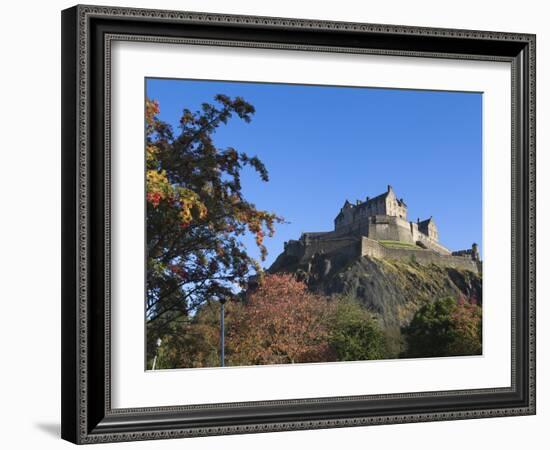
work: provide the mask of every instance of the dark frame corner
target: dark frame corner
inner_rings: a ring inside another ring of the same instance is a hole
[[[75,443],[88,443],[352,426],[535,414],[535,35],[524,34],[244,16],[78,5],[62,12],[62,438]],[[109,306],[108,234],[109,198],[108,108],[109,104],[109,45],[112,40],[134,38],[159,42],[198,41],[294,49],[447,58],[509,61],[512,65],[513,137],[512,141],[513,169],[512,177],[513,269],[513,353],[512,386],[507,388],[425,393],[412,396],[405,394],[250,403],[245,405],[221,404],[206,408],[194,407],[148,408],[115,411],[110,405]]]

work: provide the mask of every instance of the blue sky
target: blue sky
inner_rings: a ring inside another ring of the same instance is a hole
[[[242,97],[257,109],[250,125],[236,118],[216,131],[214,141],[218,147],[232,147],[260,158],[269,170],[270,182],[263,183],[254,171],[247,169],[243,176],[243,189],[246,197],[258,207],[281,214],[289,223],[278,226],[275,236],[265,241],[269,254],[263,265],[267,268],[282,250],[284,241],[297,238],[305,231],[328,231],[333,229],[333,220],[346,199],[353,201],[384,192],[388,184],[392,185],[398,197],[403,197],[408,206],[408,221],[433,217],[439,229],[440,242],[452,250],[469,248],[474,241],[481,245],[482,220],[482,93],[472,93],[343,87],[181,80],[146,79],[146,94],[160,103],[160,118],[174,126],[175,132],[183,108],[198,110],[202,102],[211,102],[217,93]],[[245,244],[256,258],[258,254],[252,239],[246,239]]]

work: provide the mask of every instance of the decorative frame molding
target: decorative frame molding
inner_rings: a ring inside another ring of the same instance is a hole
[[[354,426],[535,414],[535,35],[523,34],[294,19],[91,6],[78,5],[62,12],[62,177],[62,235],[62,437],[76,443],[90,443]],[[512,383],[510,388],[445,391],[402,394],[320,398],[191,406],[112,409],[110,399],[110,45],[116,40],[174,43],[439,58],[509,61],[512,65]]]

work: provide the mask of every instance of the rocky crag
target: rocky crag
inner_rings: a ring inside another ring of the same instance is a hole
[[[470,249],[451,251],[439,242],[439,231],[432,216],[425,220],[407,221],[407,204],[398,196],[389,184],[386,191],[374,197],[352,203],[346,200],[334,220],[334,229],[330,231],[304,232],[299,239],[285,242],[284,249],[269,269],[271,273],[284,272],[295,273],[297,278],[304,281],[312,291],[330,296],[341,295],[353,297],[379,318],[380,324],[393,344],[394,355],[400,352],[401,328],[409,323],[417,310],[427,302],[432,302],[445,297],[475,299],[480,305],[482,300],[482,264],[477,244],[473,243]]]
[[[415,313],[423,304],[448,296],[475,299],[480,305],[482,301],[482,272],[434,264],[421,264],[413,258],[409,260],[371,257],[358,255],[353,257],[346,253],[335,252],[331,254],[317,253],[306,265],[291,257],[279,258],[268,271],[272,273],[283,272],[295,273],[298,279],[303,280],[311,290],[328,296],[343,295],[355,298],[378,318],[379,323],[386,333],[391,347],[390,353],[398,354],[401,343],[401,328],[409,323]]]

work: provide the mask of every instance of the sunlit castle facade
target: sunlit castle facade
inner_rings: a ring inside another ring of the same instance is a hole
[[[327,261],[329,256],[344,259],[362,256],[386,259],[412,260],[425,264],[435,264],[457,268],[462,268],[476,272],[481,269],[477,244],[473,244],[471,248],[452,252],[447,248],[439,243],[439,231],[432,216],[423,220],[407,221],[407,206],[403,198],[398,198],[389,184],[385,193],[353,203],[346,200],[334,220],[334,230],[325,232],[304,232],[299,239],[285,242],[284,250],[274,263],[270,269],[275,271],[279,268],[294,264],[298,267],[308,267],[320,258]]]
[[[364,201],[357,200],[354,204],[346,200],[334,221],[333,237],[347,235],[360,235],[376,240],[384,240],[405,242],[432,249],[443,254],[451,254],[450,250],[439,244],[439,236],[437,227],[433,218],[411,222],[407,221],[407,206],[403,199],[397,197],[392,187],[388,185],[387,191],[372,198],[367,197]]]

